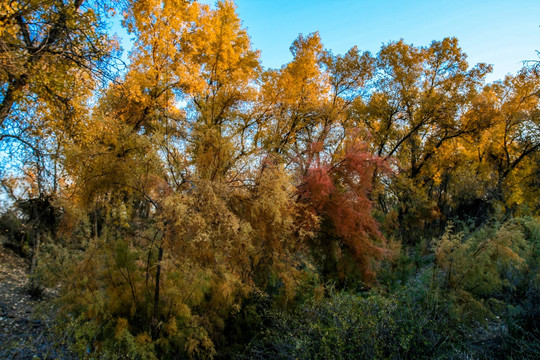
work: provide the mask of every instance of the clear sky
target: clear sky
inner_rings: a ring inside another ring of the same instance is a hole
[[[493,74],[488,77],[488,82],[503,78],[508,73],[516,73],[523,65],[524,60],[539,59],[536,50],[540,50],[540,0],[455,0],[449,1],[403,0],[236,0],[237,11],[252,40],[253,47],[260,50],[262,63],[264,67],[277,68],[291,60],[290,46],[299,33],[307,34],[319,30],[324,46],[336,54],[345,52],[356,44],[360,49],[377,53],[382,44],[402,38],[407,42],[419,46],[429,45],[431,41],[450,36],[457,37],[471,64],[485,62],[494,66]],[[215,4],[214,0],[201,0],[205,3]]]

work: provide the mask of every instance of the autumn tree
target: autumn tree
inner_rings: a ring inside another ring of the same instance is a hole
[[[309,167],[310,157],[309,153],[312,144],[317,143],[331,153],[341,151],[347,134],[345,130],[352,127],[348,118],[348,113],[352,100],[361,93],[367,81],[371,76],[373,61],[368,53],[361,53],[355,46],[344,55],[335,55],[324,49],[317,32],[306,36],[300,35],[290,47],[294,58],[290,63],[277,70],[268,70],[263,76],[260,102],[258,110],[265,121],[257,138],[261,145],[272,152],[280,155],[285,163],[297,166],[300,174],[305,173]]]
[[[110,54],[111,48],[104,26],[103,17],[108,8],[101,3],[79,0],[68,2],[56,1],[44,3],[37,1],[13,1],[3,4],[0,32],[0,45],[2,49],[0,73],[1,89],[0,118],[0,128],[6,129],[6,121],[18,124],[17,116],[24,114],[28,100],[47,98],[65,102],[62,92],[67,82],[85,72],[92,75],[96,72],[105,70],[102,64]]]
[[[338,163],[327,162],[316,153],[317,159],[311,166],[300,187],[300,200],[307,203],[309,209],[320,221],[317,233],[312,240],[315,256],[322,266],[322,274],[331,279],[336,280],[343,284],[349,281],[354,284],[354,275],[364,282],[369,284],[375,277],[377,261],[383,257],[385,251],[383,237],[379,230],[378,225],[372,215],[372,202],[369,197],[374,172],[384,166],[380,160],[371,156],[364,144],[354,140],[346,145],[342,159]]]
[[[470,111],[490,125],[476,141],[468,143],[469,149],[474,149],[478,166],[492,181],[486,184],[485,188],[487,197],[509,211],[517,211],[519,207],[526,212],[538,212],[537,204],[532,201],[537,187],[535,181],[538,169],[538,154],[540,147],[539,118],[539,94],[540,84],[538,74],[531,69],[524,68],[515,76],[508,76],[502,80],[485,87],[482,93],[482,102]]]
[[[385,45],[377,56],[374,90],[365,98],[358,98],[354,110],[357,124],[370,134],[373,151],[379,156],[395,161],[394,169],[397,174],[392,181],[392,187],[379,196],[379,203],[387,214],[392,211],[392,198],[396,199],[397,212],[400,236],[409,239],[416,229],[423,227],[422,222],[436,219],[440,210],[430,189],[436,180],[436,170],[432,166],[445,144],[452,140],[482,129],[483,123],[463,116],[483,82],[483,78],[490,68],[482,63],[469,70],[466,56],[459,47],[456,38],[448,38],[441,41],[435,41],[428,47],[416,47],[406,44],[403,40]]]
[[[258,52],[251,49],[250,40],[245,30],[241,28],[239,19],[235,12],[234,4],[229,1],[217,2],[217,11],[203,15],[203,26],[197,36],[201,39],[206,39],[194,59],[200,68],[201,88],[188,93],[195,112],[190,120],[193,127],[193,158],[201,177],[213,180],[224,180],[233,168],[237,173],[246,165],[246,157],[253,154],[254,146],[252,138],[257,126],[257,119],[251,116],[251,109],[257,93],[255,83],[259,76],[260,69]]]
[[[109,70],[107,66],[115,47],[107,34],[104,22],[109,6],[106,2],[64,1],[31,1],[7,1],[0,4],[0,151],[4,160],[0,168],[0,178],[5,192],[24,215],[28,230],[27,237],[32,250],[31,286],[34,291],[39,287],[35,274],[40,252],[40,244],[46,239],[56,239],[56,227],[61,208],[57,201],[68,180],[63,166],[67,147],[77,141],[79,134],[79,125],[87,119],[88,103],[99,79]]]
[[[299,203],[307,206],[308,216],[313,218],[312,229],[315,233],[309,243],[325,278],[345,283],[346,274],[356,273],[358,279],[368,282],[373,280],[376,259],[380,259],[383,252],[382,237],[371,214],[371,202],[369,196],[373,174],[376,167],[382,165],[362,143],[361,135],[350,117],[351,106],[356,98],[362,95],[373,71],[373,60],[368,53],[360,53],[356,47],[341,55],[335,55],[324,49],[318,33],[305,36],[300,35],[290,48],[294,59],[279,70],[269,70],[263,76],[260,103],[257,110],[265,120],[257,134],[262,146],[287,166],[296,177]]]
[[[283,168],[257,153],[250,134],[258,124],[249,117],[250,102],[256,92],[253,83],[258,74],[257,53],[253,51],[230,2],[218,3],[216,10],[196,3],[148,1],[131,4],[126,19],[127,26],[138,38],[131,56],[132,64],[123,80],[109,86],[81,130],[82,139],[71,148],[66,163],[75,182],[71,193],[73,205],[101,220],[77,262],[67,265],[70,271],[84,275],[83,280],[66,281],[66,289],[77,289],[76,302],[81,308],[71,308],[71,291],[65,291],[65,310],[88,326],[98,323],[102,330],[96,335],[101,343],[107,343],[112,326],[117,328],[118,339],[151,340],[159,354],[211,357],[222,343],[225,321],[241,308],[246,297],[279,283],[275,296],[287,303],[295,298],[296,280],[303,271],[295,268],[293,249],[300,248],[295,209],[295,190]],[[94,305],[88,300],[96,297],[104,300]],[[184,101],[189,104],[187,109],[180,109],[178,103]],[[71,228],[84,226],[84,217]],[[90,315],[96,305],[100,316]]]

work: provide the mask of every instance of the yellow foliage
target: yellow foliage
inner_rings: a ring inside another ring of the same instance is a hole
[[[128,323],[127,319],[122,318],[118,318],[117,323],[115,330],[115,338],[119,339],[119,338],[123,337],[125,332],[128,331]]]

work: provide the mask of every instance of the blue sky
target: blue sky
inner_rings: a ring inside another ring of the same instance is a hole
[[[428,1],[384,0],[236,0],[237,11],[251,38],[254,48],[261,50],[261,59],[264,67],[277,68],[291,60],[289,47],[299,33],[307,34],[318,30],[325,46],[336,54],[343,53],[356,44],[360,49],[377,53],[382,44],[402,38],[407,42],[419,46],[429,45],[431,41],[450,36],[457,37],[463,50],[468,54],[470,64],[485,62],[494,66],[494,72],[488,77],[488,81],[500,80],[507,73],[516,73],[523,65],[522,60],[539,59],[535,51],[540,49],[540,0],[493,0],[489,1],[479,0]],[[212,4],[216,1],[205,0],[201,2]]]

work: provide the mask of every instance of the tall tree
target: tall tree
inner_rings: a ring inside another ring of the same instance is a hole
[[[104,69],[101,65],[111,50],[111,46],[106,34],[102,17],[108,9],[106,3],[80,0],[68,1],[21,0],[8,2],[3,5],[5,9],[1,18],[0,39],[1,54],[0,71],[1,92],[0,113],[0,128],[5,128],[5,121],[25,100],[34,96],[39,97],[48,93],[54,95],[58,89],[63,87],[62,76],[77,76],[77,70],[87,71],[93,73]]]
[[[401,236],[408,237],[415,235],[414,229],[422,229],[424,221],[437,218],[439,210],[436,202],[429,190],[435,174],[431,165],[435,161],[443,146],[453,139],[481,130],[482,123],[473,118],[463,117],[472,100],[481,87],[485,74],[491,69],[482,63],[469,70],[466,56],[459,47],[456,38],[447,38],[441,41],[435,41],[428,47],[415,47],[401,41],[388,44],[382,48],[377,57],[376,73],[373,91],[365,98],[358,98],[353,111],[357,124],[368,132],[371,138],[372,148],[375,153],[387,159],[393,159],[396,174],[387,192],[379,197],[379,204],[389,213],[393,197],[398,200],[397,207]]]
[[[487,166],[492,179],[496,179],[487,190],[490,197],[508,210],[517,210],[518,205],[529,203],[529,211],[536,212],[540,209],[534,207],[530,201],[536,197],[529,194],[535,191],[535,179],[538,169],[538,155],[540,148],[540,75],[532,69],[524,68],[515,76],[509,76],[486,87],[483,94],[485,100],[482,113],[476,115],[483,117],[491,125],[474,145],[482,165]]]

